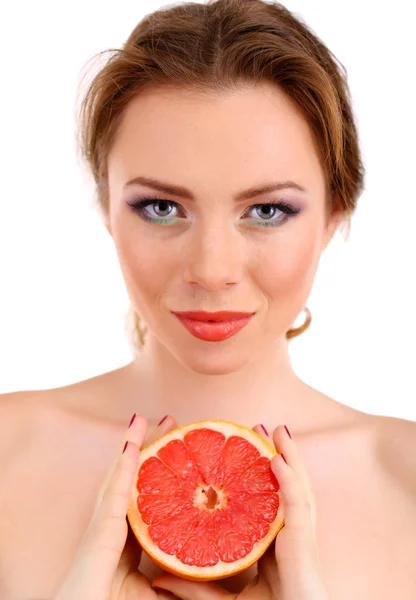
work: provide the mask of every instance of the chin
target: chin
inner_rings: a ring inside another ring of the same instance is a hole
[[[205,355],[198,357],[194,355],[187,360],[186,359],[181,361],[188,369],[199,374],[210,375],[227,375],[238,371],[245,367],[250,362],[246,356],[245,360],[243,357],[234,357],[228,356],[228,359],[209,358]]]
[[[201,346],[199,350],[181,349],[172,350],[176,359],[185,367],[191,371],[199,374],[210,375],[227,375],[239,371],[248,365],[253,359],[253,349],[242,345],[224,346],[220,349],[221,342],[201,342]]]

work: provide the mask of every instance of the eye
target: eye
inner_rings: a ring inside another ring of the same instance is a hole
[[[148,213],[153,217],[157,217],[162,218],[169,216],[171,216],[175,209],[172,202],[165,200],[156,200],[154,201],[149,201],[144,205],[142,205],[143,210],[145,208]],[[173,215],[176,216],[176,214]]]
[[[251,219],[258,222],[255,224],[262,226],[269,226],[281,224],[285,222],[291,217],[299,213],[300,209],[286,201],[281,201],[279,202],[268,202],[251,206],[245,214]]]
[[[275,216],[278,209],[275,205],[266,204],[262,204],[262,205],[255,206],[254,209],[256,213],[256,215],[262,219],[270,220],[271,219]]]
[[[154,198],[139,198],[127,204],[143,218],[149,221],[161,224],[170,224],[176,222],[178,218],[183,217],[183,211],[181,211],[180,207],[177,203],[161,198],[162,199]]]

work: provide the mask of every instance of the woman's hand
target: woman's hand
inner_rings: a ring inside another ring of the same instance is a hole
[[[285,525],[278,534],[275,541],[257,563],[257,575],[239,594],[231,593],[215,582],[194,582],[166,573],[155,578],[152,584],[156,589],[165,589],[170,591],[181,600],[330,600],[323,581],[315,536],[316,510],[314,497],[308,475],[299,455],[296,445],[287,433],[284,426],[278,426],[273,433],[273,440],[277,450],[282,453],[272,459],[271,466],[280,486],[285,513]],[[259,426],[255,426],[254,430],[266,439],[270,440]]]
[[[172,416],[145,438],[148,426],[145,418],[138,416],[133,421],[125,436],[125,451],[120,451],[99,492],[94,514],[79,548],[74,562],[54,600],[159,600],[173,597],[162,591],[153,590],[148,579],[137,568],[141,558],[141,549],[132,533],[128,534],[128,525],[126,517],[130,494],[139,460],[140,448],[146,446],[159,437],[177,426]]]

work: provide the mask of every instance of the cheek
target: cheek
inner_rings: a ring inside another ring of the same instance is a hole
[[[319,261],[321,243],[316,231],[301,232],[295,237],[291,237],[290,241],[282,238],[270,247],[263,256],[261,273],[263,289],[270,301],[277,299],[281,308],[286,299],[291,303],[298,304],[302,310],[302,303],[306,301],[312,287]]]
[[[162,252],[160,238],[139,232],[137,227],[131,229],[127,226],[120,226],[112,233],[120,266],[129,296],[138,303],[146,302],[146,298],[154,298],[160,295],[175,271],[172,253]]]

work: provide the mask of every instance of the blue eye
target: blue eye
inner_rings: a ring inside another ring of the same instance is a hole
[[[175,202],[163,199],[151,198],[144,198],[127,204],[134,210],[144,219],[154,223],[170,225],[168,224],[176,223],[178,217],[183,216],[178,214],[179,210],[179,206]],[[175,217],[173,218],[165,218],[167,217]]]
[[[253,209],[256,213],[256,214],[260,219],[269,220],[273,219],[279,209],[278,209],[276,205],[266,204],[261,204],[263,205],[258,205],[253,208]]]
[[[255,211],[255,216],[249,218],[257,221],[255,225],[266,226],[275,226],[280,225],[287,221],[290,217],[299,213],[300,209],[285,201],[281,201],[277,203],[270,202],[254,205],[248,209],[248,213]],[[284,215],[283,219],[280,217]],[[273,218],[276,216],[277,214],[277,218]]]
[[[153,204],[150,204],[147,208],[151,207],[155,213],[156,217],[168,217],[171,213],[173,210],[172,203],[167,201],[168,200],[158,200],[157,202],[153,202]]]
[[[154,213],[155,214],[151,216],[161,217],[165,217],[170,216],[173,211],[172,203],[166,200],[158,200],[150,203],[145,206],[148,210],[150,206]],[[151,215],[151,211],[150,212]]]

